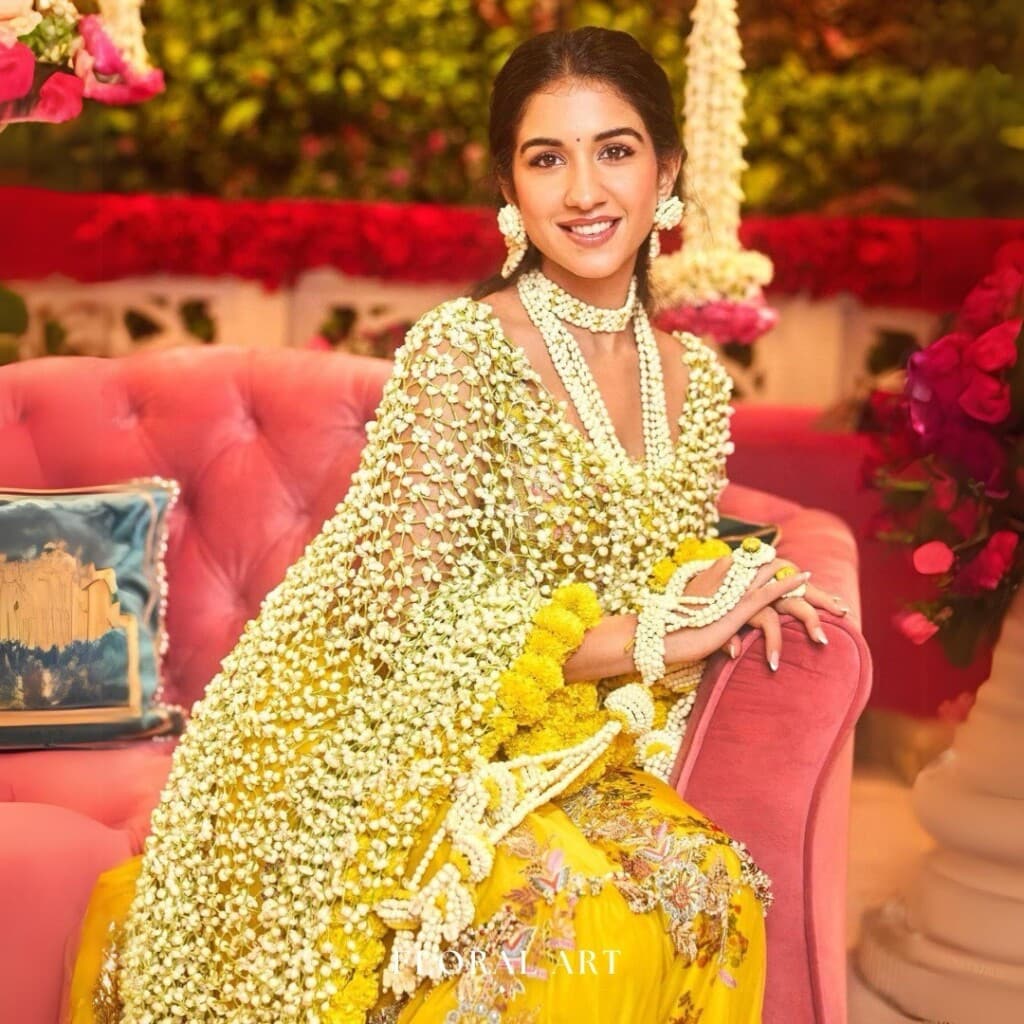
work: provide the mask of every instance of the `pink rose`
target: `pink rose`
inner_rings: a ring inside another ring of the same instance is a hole
[[[909,401],[910,418],[913,428],[928,448],[934,448],[938,440],[950,425],[950,411],[956,408],[958,399],[965,386],[965,377],[976,375],[978,371],[963,364],[963,353],[973,340],[968,334],[950,333],[911,355],[907,367],[905,392]]]
[[[938,631],[937,625],[920,612],[900,611],[894,617],[894,622],[898,630],[914,643],[919,645],[924,643]]]
[[[108,104],[128,104],[141,102],[164,90],[165,86],[163,72],[158,69],[140,71],[133,67],[119,51],[105,31],[99,16],[89,15],[79,19],[78,26],[84,45],[77,53],[74,67],[76,75],[84,82],[84,97]]]
[[[969,415],[975,419],[987,423],[999,423],[1006,419],[1010,412],[1010,393],[1008,384],[993,377],[980,373],[972,376],[959,397],[959,405]]]
[[[1005,497],[1008,492],[1008,477],[1007,452],[990,430],[979,423],[973,422],[957,410],[956,418],[950,417],[951,422],[946,425],[935,448],[943,456],[964,469],[972,479],[983,484],[986,495],[994,497]]]
[[[949,522],[957,531],[963,539],[968,540],[974,536],[980,517],[980,508],[978,502],[970,498],[965,498],[949,511],[948,518]]]
[[[967,349],[967,358],[979,369],[989,373],[994,373],[1013,366],[1017,362],[1018,355],[1016,342],[1021,330],[1022,320],[1017,319],[1005,321],[991,328],[977,338]]]
[[[941,541],[932,541],[921,545],[913,551],[913,563],[917,572],[924,575],[939,574],[947,572],[952,566],[955,556],[950,547]]]
[[[0,104],[22,98],[29,92],[33,83],[36,60],[33,51],[25,44],[18,42],[6,45],[0,40]]]
[[[1016,532],[1008,530],[1001,530],[994,533],[979,553],[969,562],[964,565],[953,584],[957,590],[968,593],[977,593],[983,590],[992,590],[998,587],[1010,568],[1018,543],[1018,536]]]
[[[1004,262],[975,286],[965,299],[957,317],[957,328],[977,336],[1012,315],[1024,287],[1024,267],[1016,265],[1008,248],[1004,246],[1000,250]]]
[[[60,72],[56,72],[46,79],[40,90],[39,99],[27,118],[38,122],[59,123],[74,119],[81,114],[83,103],[83,84],[75,75]]]

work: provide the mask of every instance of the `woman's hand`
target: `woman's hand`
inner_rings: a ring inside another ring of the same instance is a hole
[[[809,638],[825,646],[828,641],[821,624],[817,609],[823,609],[844,616],[850,611],[841,597],[829,594],[809,583],[804,597],[785,597],[778,600],[748,621],[747,625],[761,629],[765,637],[765,658],[773,672],[778,669],[782,643],[782,615],[791,615],[802,623]],[[738,654],[740,638],[736,636],[723,648],[734,657]]]
[[[699,661],[718,649],[728,649],[730,643],[734,643],[738,652],[737,634],[743,626],[759,618],[766,609],[772,611],[771,606],[808,580],[810,573],[797,573],[779,580],[775,578],[775,572],[786,563],[776,560],[759,568],[751,582],[736,605],[724,616],[711,624],[697,628],[685,627],[667,632],[665,639],[665,666]],[[710,596],[717,590],[731,563],[731,556],[723,556],[688,582],[684,592],[689,595]]]
[[[725,641],[710,648],[709,652],[719,648],[735,658],[740,648],[740,630],[744,625],[762,629],[765,636],[765,658],[772,671],[777,671],[781,655],[782,637],[781,615],[789,614],[803,623],[806,632],[811,640],[824,645],[827,641],[817,610],[824,609],[844,616],[849,610],[841,597],[829,594],[809,582],[803,597],[789,597],[787,591],[795,589],[809,578],[809,573],[792,575],[781,581],[775,579],[775,573],[785,567],[796,569],[787,560],[777,559],[761,568],[739,603],[729,614],[717,622],[698,630],[679,630],[674,633],[704,634],[708,629],[717,634],[728,624]],[[731,563],[731,556],[724,556],[689,582],[685,590],[686,594],[709,596],[717,590]],[[680,639],[669,641],[670,633],[666,638],[666,665],[672,661],[697,660],[680,658],[675,653],[680,646],[689,646]],[[704,647],[712,639],[699,637],[697,647]],[[791,584],[778,595],[773,590],[783,584]],[[737,617],[741,620],[733,627]]]

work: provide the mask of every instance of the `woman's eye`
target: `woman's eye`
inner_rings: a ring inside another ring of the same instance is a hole
[[[613,161],[617,162],[618,160],[623,159],[633,153],[632,149],[622,144],[612,144],[602,152],[607,153],[614,151],[618,151],[621,155],[614,157]],[[531,166],[546,168],[553,166],[553,164],[541,162],[549,157],[555,158],[556,154],[548,152],[541,154],[533,159],[530,163]]]

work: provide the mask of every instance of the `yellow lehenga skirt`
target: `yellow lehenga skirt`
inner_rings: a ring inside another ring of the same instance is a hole
[[[531,813],[499,844],[492,873],[476,887],[476,923],[444,956],[445,978],[423,982],[412,996],[396,1001],[386,994],[367,1018],[367,1024],[543,1024],[582,1020],[594,1024],[756,1024],[760,1023],[766,964],[764,913],[770,899],[769,884],[745,850],[653,775],[631,769],[614,771],[569,797],[555,799]],[[63,1024],[118,1024],[106,1001],[93,1002],[109,926],[127,916],[142,856],[137,854],[99,876],[83,919]]]

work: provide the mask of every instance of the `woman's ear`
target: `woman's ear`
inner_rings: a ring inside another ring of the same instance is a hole
[[[516,203],[511,187],[504,182],[499,181],[499,189],[506,204],[515,205]]]
[[[659,197],[666,198],[673,194],[682,164],[682,156],[678,155],[671,158],[664,166],[659,176],[659,188],[658,186]]]

